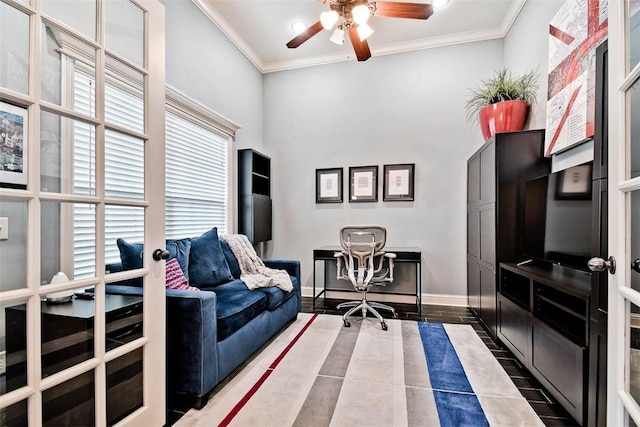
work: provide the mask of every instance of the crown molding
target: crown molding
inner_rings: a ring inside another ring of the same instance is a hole
[[[253,64],[262,73],[269,73],[355,60],[355,55],[346,55],[342,53],[306,57],[294,60],[277,61],[265,63],[239,34],[223,17],[208,0],[191,0]],[[371,47],[372,56],[381,56],[460,44],[496,39],[505,37],[518,16],[527,0],[514,0],[499,27],[495,27],[484,30],[459,33],[407,42]]]
[[[223,17],[208,0],[191,0],[207,17],[213,24],[217,26],[220,30],[250,61],[257,69],[264,73],[264,63],[258,55],[240,35]]]

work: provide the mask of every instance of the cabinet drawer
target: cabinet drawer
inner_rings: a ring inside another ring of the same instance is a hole
[[[498,293],[499,333],[499,338],[503,340],[515,354],[517,358],[527,364],[529,363],[529,347],[531,339],[531,320],[529,312],[523,309],[502,295]]]
[[[584,358],[585,348],[577,345],[536,319],[534,319],[532,332],[533,336],[532,343],[531,366],[533,372],[538,374],[544,379],[543,383],[549,390],[581,425],[583,417],[584,383]]]

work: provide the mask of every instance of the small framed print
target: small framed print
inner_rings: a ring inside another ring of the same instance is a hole
[[[415,164],[395,164],[393,165],[384,165],[384,181],[383,201],[414,201],[414,178]]]
[[[350,183],[349,188],[349,202],[377,202],[378,198],[378,187],[377,182],[378,170],[378,166],[366,166],[362,167],[350,167],[349,170]]]
[[[4,102],[0,102],[0,187],[27,189],[27,110]]]
[[[555,195],[555,199],[560,200],[588,200],[592,198],[592,163],[588,163],[572,167],[564,170],[558,173],[557,178]]]
[[[343,203],[343,168],[327,168],[325,169],[316,169],[316,203]]]

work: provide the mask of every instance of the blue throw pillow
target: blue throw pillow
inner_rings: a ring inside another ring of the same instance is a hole
[[[230,272],[234,278],[239,279],[241,275],[241,270],[238,262],[236,258],[227,241],[223,238],[219,239],[222,250],[229,267]]]
[[[215,227],[202,235],[191,240],[191,249],[189,259],[189,269],[190,285],[198,287],[214,286],[229,282],[233,279],[219,241],[217,231]]]
[[[123,270],[129,270],[142,268],[143,264],[142,253],[145,246],[141,243],[129,243],[119,237],[116,242],[120,252],[120,256]],[[169,259],[176,258],[185,276],[188,281],[188,270],[189,256],[191,245],[191,238],[176,240],[166,240],[166,247],[170,255]],[[136,278],[131,282],[136,286],[142,286],[142,278]]]

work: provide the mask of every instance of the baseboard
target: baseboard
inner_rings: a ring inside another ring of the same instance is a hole
[[[434,305],[453,306],[464,307],[468,306],[467,295],[427,294],[422,293],[422,305]],[[371,296],[371,300],[377,300],[383,302],[395,302],[408,303],[415,302],[415,297],[409,297],[410,301],[405,300],[407,297],[392,295],[367,294]],[[328,293],[327,297],[339,298],[354,299],[355,292],[340,292],[335,291]],[[309,287],[302,287],[301,289],[303,297],[312,297],[313,293],[313,288]]]

